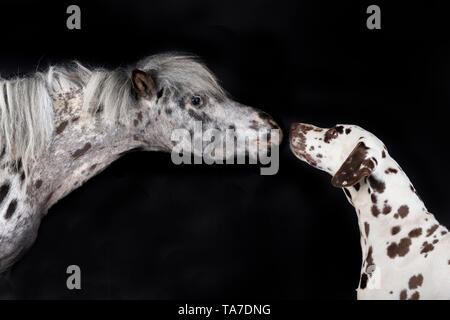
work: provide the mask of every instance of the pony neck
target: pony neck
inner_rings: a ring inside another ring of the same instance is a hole
[[[98,173],[115,160],[119,158],[121,154],[136,148],[142,147],[142,142],[135,139],[135,131],[131,130],[126,126],[118,123],[114,125],[107,124],[101,114],[102,110],[93,115],[85,113],[82,109],[83,94],[81,90],[74,90],[54,97],[54,117],[55,131],[49,146],[35,164],[32,171],[33,186],[39,185],[39,189],[31,186],[30,191],[37,199],[41,206],[42,210],[46,211],[55,203],[69,193],[80,186],[90,178]]]

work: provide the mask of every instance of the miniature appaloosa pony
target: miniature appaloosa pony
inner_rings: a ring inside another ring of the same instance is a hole
[[[332,175],[332,185],[343,189],[349,201],[356,209],[360,230],[363,259],[357,295],[358,299],[450,299],[450,233],[428,211],[408,178],[396,161],[391,158],[382,142],[372,134],[358,126],[350,125],[338,125],[330,129],[323,129],[308,124],[296,123],[291,126],[290,139],[291,150],[297,157],[315,167]]]
[[[170,152],[172,148],[171,132],[180,127],[192,132],[195,123],[202,122],[203,129],[213,128],[217,130],[236,129],[236,132],[254,132],[259,130],[278,129],[277,124],[265,113],[255,108],[242,105],[228,98],[210,71],[194,58],[175,54],[163,54],[148,57],[129,68],[110,71],[101,69],[90,70],[77,63],[70,66],[51,67],[45,73],[37,73],[27,78],[0,80],[0,274],[10,268],[35,240],[41,220],[47,211],[53,204],[99,172],[127,151],[135,149]],[[244,154],[248,151],[245,145],[236,146],[236,155]],[[279,140],[270,142],[279,145]],[[258,144],[258,140],[247,143]]]

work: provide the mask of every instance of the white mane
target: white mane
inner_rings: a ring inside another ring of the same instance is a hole
[[[25,169],[30,161],[38,157],[48,144],[54,130],[53,113],[54,115],[52,96],[58,92],[83,89],[83,110],[92,114],[103,108],[103,117],[110,123],[118,119],[125,124],[129,121],[129,108],[136,105],[136,100],[131,91],[131,70],[135,68],[141,69],[149,73],[155,81],[158,90],[163,88],[172,94],[179,92],[202,92],[210,95],[218,99],[224,99],[226,95],[214,76],[206,67],[191,56],[171,54],[159,54],[144,59],[135,65],[128,68],[121,68],[111,71],[104,69],[89,69],[76,62],[70,65],[62,66],[53,66],[44,72],[38,72],[28,77],[6,80],[0,78],[0,153],[13,161],[21,159]]]

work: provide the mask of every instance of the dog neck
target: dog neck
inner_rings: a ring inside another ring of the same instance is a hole
[[[409,179],[397,163],[388,156],[376,169],[369,178],[365,178],[355,185],[344,189],[345,194],[354,207],[357,213],[361,237],[361,245],[363,254],[368,264],[373,263],[373,256],[374,252],[395,258],[406,255],[414,238],[435,232],[439,228],[438,232],[446,232],[444,227],[439,225],[433,215],[429,213]]]

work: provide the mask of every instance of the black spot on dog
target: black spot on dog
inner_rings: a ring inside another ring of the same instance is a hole
[[[382,152],[382,158],[386,158],[386,154],[384,150]]]
[[[370,231],[370,227],[369,223],[365,222],[364,225],[364,226],[366,237],[368,237]]]
[[[390,258],[394,259],[397,256],[402,257],[406,255],[409,251],[409,248],[412,242],[409,238],[402,238],[398,244],[394,242],[390,245],[387,248],[387,254]]]
[[[436,230],[439,226],[440,225],[436,224],[434,225],[427,230],[426,238],[427,237],[428,237],[432,235]]]
[[[359,191],[360,187],[360,183],[356,183],[354,186],[355,190],[358,191]]]
[[[380,211],[376,205],[374,205],[371,207],[371,211],[373,215],[373,216],[377,217],[380,213]]]
[[[401,228],[400,226],[394,226],[391,230],[391,234],[394,235],[395,235],[400,232]]]
[[[344,127],[342,126],[336,126],[335,128],[339,134],[342,134],[344,131]]]
[[[350,127],[349,129],[348,127],[345,131],[346,134],[348,135],[351,131]]]
[[[377,203],[377,198],[376,194],[371,194],[371,199],[372,203],[375,203],[373,204]]]
[[[367,285],[368,277],[366,273],[363,273],[361,276],[360,285],[360,289],[365,289]]]
[[[407,290],[405,289],[400,292],[400,297],[399,295],[400,300],[406,300],[407,298]]]
[[[388,174],[392,173],[394,174],[398,173],[398,170],[397,170],[393,168],[389,168],[385,170],[385,173]]]
[[[392,209],[391,206],[390,206],[386,204],[385,204],[382,211],[384,215],[385,214],[386,215],[390,213]]]
[[[375,264],[374,265],[373,254],[373,250],[372,246],[370,246],[365,260],[367,265],[366,268],[367,271],[369,266],[374,266]]]
[[[400,217],[403,218],[407,216],[409,212],[409,207],[407,205],[403,205],[400,207],[399,208],[397,212]]]
[[[420,253],[423,254],[427,253],[433,250],[434,249],[434,245],[425,241],[422,245],[422,251],[421,249]]]
[[[370,185],[375,191],[379,193],[383,193],[385,189],[385,184],[384,182],[377,179],[371,175],[368,179]]]
[[[420,296],[419,292],[417,291],[415,291],[408,300],[419,300]]]
[[[165,112],[169,117],[172,113],[172,109],[170,108],[166,108],[165,111]]]
[[[408,233],[408,236],[412,238],[417,237],[419,237],[422,233],[422,228],[416,228],[412,230]]]
[[[16,209],[17,205],[17,199],[13,199],[10,203],[4,216],[4,217],[7,221],[14,213]]]

